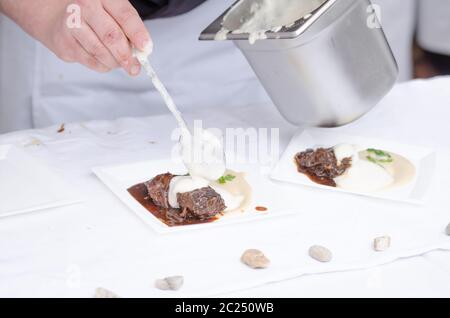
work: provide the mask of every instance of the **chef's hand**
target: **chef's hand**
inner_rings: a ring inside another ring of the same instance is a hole
[[[8,15],[26,31],[42,43],[64,61],[69,62],[77,62],[99,72],[106,72],[121,66],[131,75],[137,75],[140,71],[140,64],[132,55],[131,45],[142,50],[152,44],[149,34],[137,12],[128,0],[0,0],[0,9]]]

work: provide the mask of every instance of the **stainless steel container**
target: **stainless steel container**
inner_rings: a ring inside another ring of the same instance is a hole
[[[298,0],[314,2],[315,6],[310,14],[302,17],[291,26],[282,28],[279,32],[267,32],[267,40],[259,40],[252,46],[248,40],[249,35],[228,33],[226,39],[231,40],[241,49],[274,103],[285,118],[293,124],[327,127],[336,127],[352,122],[366,113],[383,98],[395,83],[398,73],[397,64],[382,29],[374,21],[370,0]],[[241,0],[234,5],[201,33],[200,40],[214,40],[216,35],[221,29],[223,24],[229,30],[236,30],[245,16],[250,14],[250,5],[254,0]]]

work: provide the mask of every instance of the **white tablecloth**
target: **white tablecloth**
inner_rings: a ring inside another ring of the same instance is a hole
[[[159,237],[130,212],[95,178],[90,169],[94,166],[166,158],[171,141],[168,133],[175,124],[172,118],[168,115],[149,118],[126,118],[112,122],[96,122],[67,124],[64,133],[57,133],[58,126],[42,130],[24,131],[0,136],[0,143],[12,143],[23,146],[31,154],[52,167],[85,195],[87,203],[0,220],[0,296],[62,296],[89,297],[98,286],[112,289],[121,295],[143,297],[155,295],[152,285],[155,277],[173,274],[183,274],[182,265],[167,264],[168,273],[152,273],[148,269],[152,262],[164,262],[164,257],[172,258],[161,250],[158,255],[147,255],[148,246],[163,245],[167,237]],[[228,290],[223,296],[428,296],[450,296],[450,252],[442,250],[363,270],[305,276],[285,281],[255,286],[248,285],[246,290]],[[450,78],[441,78],[430,81],[416,81],[397,86],[381,104],[367,116],[342,130],[383,138],[390,138],[384,132],[397,127],[396,140],[446,151],[450,150],[450,128],[448,124],[450,97]],[[285,122],[271,105],[250,105],[231,109],[193,109],[187,116],[189,120],[203,118],[205,127],[279,127],[281,131],[281,147],[285,147],[296,129]],[[450,206],[442,206],[448,213],[450,223]],[[450,240],[445,249],[450,249]],[[248,224],[249,233],[253,226]]]

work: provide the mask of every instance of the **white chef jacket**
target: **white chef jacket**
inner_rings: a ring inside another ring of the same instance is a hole
[[[113,119],[126,116],[147,116],[166,112],[163,102],[146,77],[132,78],[119,69],[108,74],[99,74],[76,64],[68,64],[59,60],[44,47],[26,35],[12,22],[0,14],[0,133],[20,129],[96,119]],[[235,1],[233,0],[209,0],[190,12],[173,18],[161,19],[146,22],[154,40],[155,46],[152,63],[177,103],[181,110],[199,106],[218,107],[264,102],[269,100],[250,67],[236,47],[230,42],[201,42],[197,39],[200,33],[205,27]],[[411,42],[414,28],[416,0],[373,0],[382,7],[382,22],[392,47],[400,66],[402,81],[411,78]],[[446,6],[445,0],[434,0]],[[447,29],[450,30],[450,22],[447,18]]]
[[[10,21],[3,17],[0,25],[1,31],[0,40],[2,44],[0,59],[1,74],[0,91],[0,133],[10,130],[97,119],[108,120],[126,116],[148,116],[168,112],[160,96],[153,87],[151,81],[143,74],[137,78],[130,77],[122,70],[116,70],[108,74],[99,74],[77,64],[68,64],[60,60],[44,47],[25,35]],[[228,7],[232,4],[233,0],[214,0],[206,2],[191,12],[176,17],[146,21],[146,25],[151,31],[155,46],[151,62],[181,110],[194,107],[220,107],[265,102],[269,99],[244,57],[231,41],[218,42],[197,40],[201,31]]]

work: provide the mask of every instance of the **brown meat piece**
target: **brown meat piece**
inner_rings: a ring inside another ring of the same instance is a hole
[[[151,199],[156,206],[166,209],[169,209],[170,207],[168,200],[168,195],[170,183],[174,175],[169,173],[165,173],[167,174],[162,174],[155,177],[151,180],[144,183],[147,188],[148,194]]]
[[[347,169],[351,167],[352,159],[350,158],[346,158],[342,160],[341,164],[338,164],[333,148],[319,148],[315,150],[309,149],[296,155],[295,160],[299,172],[305,174],[313,181],[320,184],[329,186],[336,187],[335,178],[345,173]]]
[[[144,183],[149,198],[160,211],[169,224],[185,224],[197,220],[201,221],[210,219],[226,209],[224,201],[220,195],[215,190],[210,187],[195,190],[190,192],[177,194],[177,199],[180,205],[180,209],[171,208],[168,199],[170,183],[175,176],[169,173],[156,176],[151,180]]]
[[[201,220],[208,219],[213,217],[219,213],[223,212],[226,208],[223,198],[213,189],[210,187],[206,187],[189,192],[177,194],[177,199],[181,209],[182,209],[181,215],[196,218]]]

